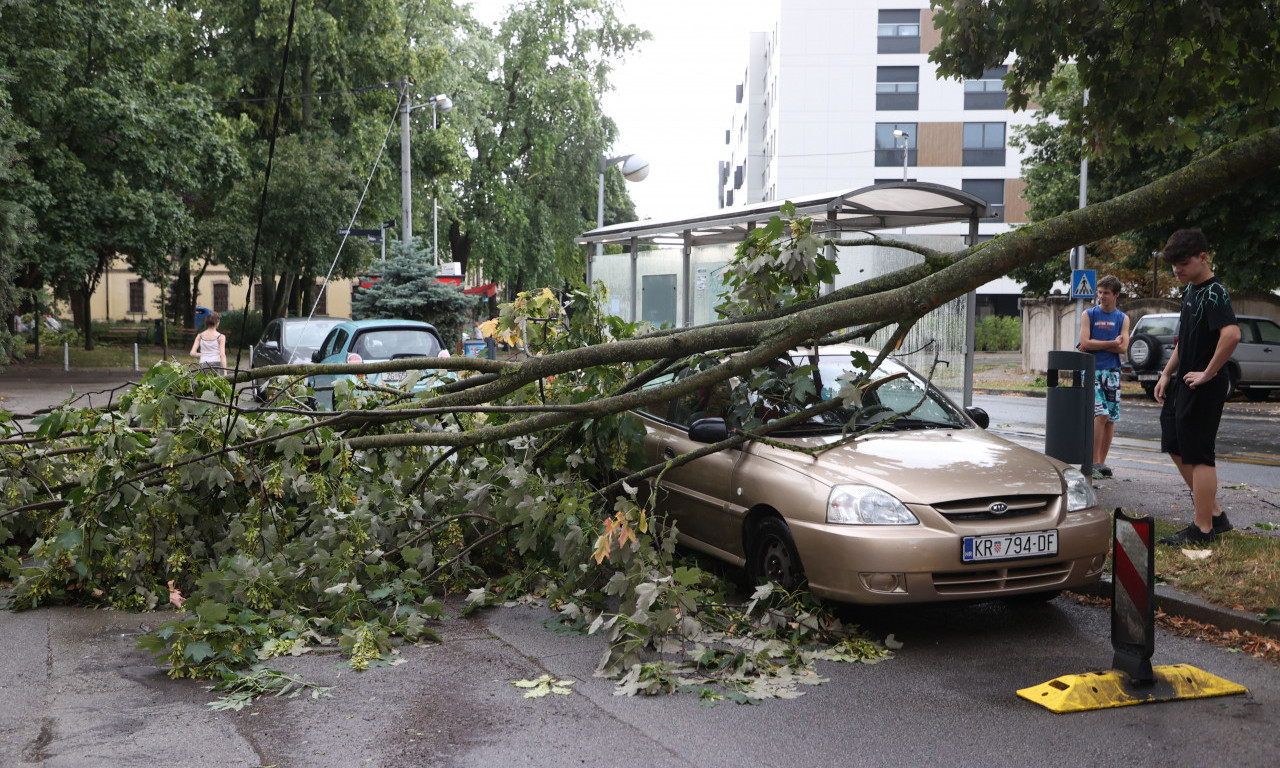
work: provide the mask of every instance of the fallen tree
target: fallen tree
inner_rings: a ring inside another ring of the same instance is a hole
[[[720,682],[729,693],[750,697],[793,694],[796,682],[812,679],[813,643],[824,644],[823,658],[875,660],[887,648],[862,637],[804,596],[762,587],[746,605],[733,605],[726,582],[676,555],[673,532],[619,476],[650,477],[665,467],[637,467],[640,424],[627,411],[761,368],[790,348],[893,330],[896,338],[923,314],[1022,264],[1162,218],[1280,163],[1280,128],[1253,135],[1144,188],[954,253],[921,252],[922,264],[818,297],[812,279],[831,275],[821,246],[892,242],[870,238],[834,241],[817,236],[804,221],[779,222],[754,234],[738,251],[743,286],[789,279],[795,301],[781,306],[776,293],[744,290],[738,316],[710,325],[648,333],[602,312],[599,292],[576,291],[565,306],[548,292],[528,294],[507,309],[495,333],[521,336],[533,355],[520,361],[437,358],[314,367],[278,366],[225,379],[161,363],[112,407],[95,411],[66,405],[38,418],[30,435],[10,417],[3,418],[0,537],[15,608],[65,602],[150,610],[169,601],[189,611],[143,640],[178,676],[233,676],[265,658],[337,645],[358,669],[387,659],[395,639],[430,641],[445,593],[468,594],[467,609],[536,594],[560,610],[566,626],[609,633],[610,649],[600,666],[630,692],[658,692]],[[313,412],[299,378],[309,373],[355,374],[390,370],[411,371],[405,390],[374,390],[339,382],[335,412]],[[265,376],[278,382],[278,397],[263,408],[243,408],[238,388]],[[651,385],[672,364],[701,356],[699,371],[670,384]],[[415,394],[408,385],[433,371],[448,373],[438,385]],[[654,654],[678,649],[677,663]]]

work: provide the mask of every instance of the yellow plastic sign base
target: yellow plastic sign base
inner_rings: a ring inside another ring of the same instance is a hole
[[[1249,692],[1247,688],[1185,664],[1153,667],[1155,681],[1151,685],[1141,686],[1134,685],[1126,673],[1114,670],[1063,676],[1040,685],[1018,690],[1017,695],[1057,713],[1086,711],[1150,703],[1241,694]]]

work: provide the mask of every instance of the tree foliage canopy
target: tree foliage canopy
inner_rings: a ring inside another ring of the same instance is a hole
[[[1013,108],[1023,108],[1038,99],[1064,62],[1075,62],[1082,86],[1090,92],[1087,108],[1067,115],[1070,133],[1088,137],[1095,147],[1143,144],[1159,149],[1195,146],[1199,140],[1198,125],[1217,116],[1223,104],[1236,105],[1236,112],[1220,126],[1228,136],[1241,136],[1275,125],[1280,99],[1280,4],[1274,0],[1179,2],[1146,2],[1142,0],[1000,0],[935,0],[935,20],[943,40],[930,54],[943,74],[973,78],[1017,53],[1006,80]]]

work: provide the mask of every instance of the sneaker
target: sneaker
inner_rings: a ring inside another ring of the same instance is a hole
[[[1159,540],[1159,544],[1178,546],[1190,544],[1207,544],[1213,542],[1217,536],[1217,532],[1213,530],[1207,533],[1203,532],[1196,526],[1192,524],[1172,535]]]
[[[1093,468],[1095,472],[1106,478],[1112,477],[1113,473],[1112,469],[1108,465],[1102,464],[1096,464]]]
[[[1227,517],[1226,513],[1222,512],[1212,518],[1212,533],[1216,535],[1225,533],[1234,529],[1234,527]]]

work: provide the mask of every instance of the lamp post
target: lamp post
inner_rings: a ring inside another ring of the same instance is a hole
[[[432,126],[433,130],[437,127],[436,112],[450,112],[454,105],[447,95],[441,94],[431,97],[423,104],[412,104],[408,91],[410,85],[407,76],[402,78],[401,133],[401,180],[402,202],[402,241],[409,243],[412,236],[412,227],[410,127],[410,111],[430,106],[432,110]],[[436,201],[433,196],[433,262],[438,264],[436,233]]]
[[[650,168],[649,163],[637,154],[629,154],[614,157],[600,156],[598,170],[597,228],[603,227],[604,209],[604,196],[605,174],[608,168],[614,165],[622,164],[621,170],[626,180],[634,182],[638,182],[647,178]],[[594,257],[589,254],[586,273],[586,282],[589,288],[593,278],[593,259],[602,255],[603,251],[603,241],[596,241]]]
[[[623,164],[621,169],[626,181],[638,182],[647,178],[650,168],[649,163],[637,154],[629,154],[610,158],[602,155],[599,162],[597,219],[599,227],[603,227],[604,207],[604,194],[605,174],[608,168],[614,165]],[[596,256],[602,255],[603,243],[598,241],[596,245]]]
[[[909,134],[906,130],[895,129],[892,135],[896,138],[901,138],[903,141],[903,181],[908,182],[909,152]]]

